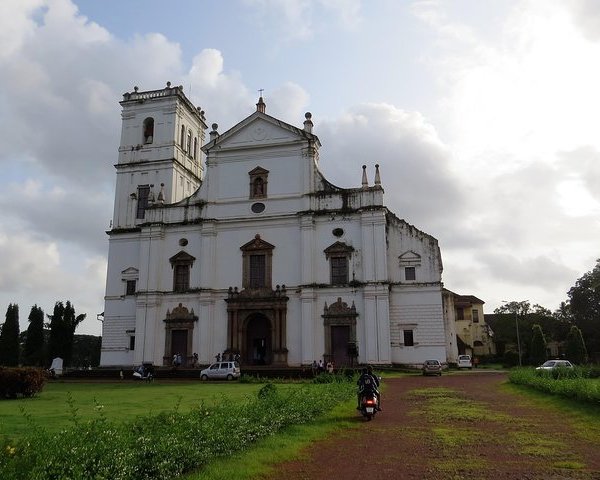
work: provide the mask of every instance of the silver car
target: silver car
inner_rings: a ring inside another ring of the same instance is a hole
[[[549,360],[540,366],[535,369],[538,371],[547,370],[551,370],[559,368],[574,368],[573,364],[567,360]]]
[[[216,362],[200,372],[200,378],[204,381],[211,379],[222,379],[231,380],[239,378],[241,374],[240,366],[238,362],[230,361]]]

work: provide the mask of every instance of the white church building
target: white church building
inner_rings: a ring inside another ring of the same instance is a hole
[[[437,240],[399,218],[384,205],[384,191],[378,165],[358,171],[356,188],[339,188],[325,179],[319,168],[319,139],[313,132],[311,113],[307,113],[301,129],[268,115],[262,96],[258,101],[255,112],[222,134],[213,123],[207,139],[205,114],[184,95],[182,87],[167,86],[162,90],[126,92],[122,101],[122,131],[118,157],[114,214],[110,231],[101,360],[101,366],[129,366],[149,362],[158,366],[169,365],[175,353],[189,366],[197,353],[199,364],[210,364],[218,353],[239,354],[242,365],[303,366],[318,360],[333,361],[336,366],[363,364],[419,364],[430,357],[446,361],[455,347],[455,326],[444,322],[442,295],[442,261]]]

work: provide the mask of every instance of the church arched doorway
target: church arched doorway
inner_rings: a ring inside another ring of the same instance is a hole
[[[245,334],[245,349],[243,361],[247,364],[252,365],[268,365],[272,363],[272,329],[270,320],[263,314],[257,313],[249,316],[246,321]]]

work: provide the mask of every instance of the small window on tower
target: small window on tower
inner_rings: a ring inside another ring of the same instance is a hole
[[[137,200],[136,219],[143,219],[145,216],[145,211],[148,206],[148,201],[150,190],[150,185],[140,185],[138,187]]]
[[[196,160],[197,158],[197,139],[198,138],[194,137],[193,150],[193,159]]]
[[[414,346],[414,337],[413,330],[405,330],[403,331],[404,341],[404,346]]]
[[[136,291],[136,280],[127,280],[126,283],[126,295],[135,295]]]
[[[184,150],[185,152],[185,126],[182,125],[181,127],[180,140],[180,145],[183,151]]]
[[[187,140],[186,151],[191,157],[192,153],[192,136],[191,131],[188,131],[187,134]]]
[[[149,117],[144,120],[143,125],[143,143],[145,144],[149,144],[153,143],[154,129],[154,119],[151,117]]]

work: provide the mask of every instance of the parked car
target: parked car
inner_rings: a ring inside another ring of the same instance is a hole
[[[200,372],[200,378],[204,381],[211,379],[222,379],[231,380],[239,378],[241,374],[240,366],[238,362],[232,361],[227,361],[223,362],[216,362]]]
[[[458,358],[457,365],[459,369],[464,368],[472,369],[472,365],[471,356],[469,355],[459,355]]]
[[[424,376],[429,375],[434,375],[441,376],[442,372],[442,363],[438,360],[424,360],[422,367],[422,373]]]
[[[573,364],[567,360],[549,360],[540,366],[535,369],[538,371],[549,370],[553,370],[559,368],[574,368]]]

